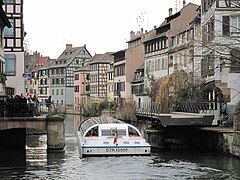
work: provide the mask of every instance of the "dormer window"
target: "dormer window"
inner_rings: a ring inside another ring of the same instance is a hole
[[[141,72],[137,72],[135,77],[137,78],[135,79],[140,79],[141,77]]]

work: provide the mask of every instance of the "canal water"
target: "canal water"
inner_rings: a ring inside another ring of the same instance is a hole
[[[66,119],[66,148],[64,153],[46,153],[46,135],[27,135],[26,156],[26,165],[22,166],[15,166],[13,161],[12,166],[6,167],[0,160],[0,179],[36,179],[45,180],[49,179],[53,180],[72,179],[70,180],[81,179],[87,180],[126,179],[161,179],[165,180],[198,179],[240,179],[240,159],[219,153],[200,150],[160,150],[153,153],[149,156],[141,156],[97,157],[79,158],[79,157],[75,133],[78,127],[79,121],[79,117],[67,116]]]

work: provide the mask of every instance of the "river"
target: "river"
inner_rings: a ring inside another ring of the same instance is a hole
[[[220,153],[198,150],[160,150],[153,153],[149,156],[139,156],[97,157],[79,158],[77,144],[75,134],[79,121],[71,116],[67,116],[66,121],[66,135],[66,148],[64,153],[46,153],[46,135],[28,135],[26,141],[26,166],[22,167],[12,165],[10,168],[5,167],[0,160],[0,179],[36,179],[45,180],[49,179],[54,180],[69,179],[73,180],[78,179],[90,180],[113,179],[161,179],[165,180],[198,179],[240,179],[240,159]]]

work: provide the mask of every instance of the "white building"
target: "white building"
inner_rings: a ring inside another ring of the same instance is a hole
[[[211,0],[202,0],[202,10],[201,8],[202,16],[202,28],[203,40],[202,38],[203,46],[202,71],[201,76],[205,78],[210,87],[212,87],[212,93],[210,97],[213,101],[228,101],[228,112],[234,112],[236,105],[240,99],[240,64],[239,60],[240,54],[239,48],[240,32],[240,10],[239,1]]]
[[[4,52],[5,62],[5,72],[7,76],[6,87],[6,92],[8,95],[15,94],[19,94],[23,93],[25,89],[24,85],[25,79],[23,78],[24,68],[24,49],[23,42],[25,34],[24,30],[23,19],[23,0],[3,0],[4,4],[3,8],[5,11],[10,22],[12,27],[11,28],[5,27],[4,32],[4,48],[5,54]]]

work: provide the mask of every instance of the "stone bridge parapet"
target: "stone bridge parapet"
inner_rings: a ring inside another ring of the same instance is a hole
[[[18,128],[31,128],[36,129],[47,130],[47,124],[46,117],[0,117],[0,131],[3,130]]]

